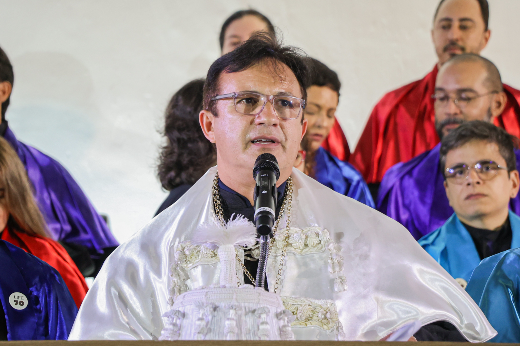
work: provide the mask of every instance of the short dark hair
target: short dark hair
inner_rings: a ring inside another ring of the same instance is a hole
[[[483,22],[484,20],[485,27],[485,31],[487,31],[489,26],[489,5],[487,0],[476,0],[478,3],[481,11]],[[441,6],[447,0],[441,0],[438,5],[435,12],[434,19],[434,23]]]
[[[456,149],[474,140],[479,141],[484,141],[497,144],[500,153],[506,162],[508,172],[517,170],[516,161],[515,148],[518,142],[518,138],[509,134],[505,130],[485,121],[476,120],[466,122],[448,133],[441,141],[440,154],[440,167],[444,177],[446,158],[447,154],[452,150]]]
[[[7,55],[0,46],[0,82],[9,82],[12,86],[14,83],[14,74],[12,65]],[[8,107],[10,103],[10,95],[1,105],[1,116],[3,122],[5,119],[5,114]]]
[[[452,57],[440,68],[453,64],[469,62],[473,62],[480,63],[484,68],[487,74],[485,81],[486,87],[490,92],[492,91],[503,92],[503,86],[501,76],[499,71],[495,64],[488,59],[477,54],[471,53],[466,53],[462,54],[459,54]]]
[[[216,150],[214,145],[206,139],[200,127],[199,120],[199,114],[202,109],[203,79],[197,79],[188,83],[175,93],[168,104],[165,114],[165,126],[163,134],[166,138],[167,142],[161,149],[158,168],[158,176],[164,189],[169,190],[183,184],[194,184],[210,167],[216,163]]]
[[[307,89],[313,85],[321,87],[325,86],[328,87],[337,93],[339,97],[341,87],[341,83],[336,72],[332,70],[327,66],[318,60],[310,57],[305,59],[307,66],[309,75]]]
[[[266,62],[270,63],[273,69],[273,73],[278,73],[280,64],[286,65],[294,74],[299,84],[302,95],[302,99],[306,100],[307,96],[306,89],[308,73],[303,54],[299,49],[293,47],[280,45],[280,43],[265,33],[260,32],[255,34],[247,41],[231,52],[219,58],[213,63],[209,69],[204,87],[204,94],[203,105],[204,109],[211,111],[216,117],[218,115],[216,110],[215,103],[211,99],[219,93],[219,80],[222,73],[232,73],[244,71],[260,63]]]
[[[219,40],[221,51],[223,48],[225,37],[225,33],[230,24],[236,20],[240,19],[248,15],[255,16],[267,24],[268,32],[274,38],[276,37],[275,28],[271,22],[266,16],[259,12],[253,9],[248,9],[246,10],[240,10],[234,13],[226,19],[222,26],[219,37]]]

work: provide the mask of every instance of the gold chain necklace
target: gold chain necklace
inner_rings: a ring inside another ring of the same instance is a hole
[[[281,256],[274,289],[274,293],[277,293],[280,285],[286,253],[287,243],[289,236],[289,230],[291,218],[293,184],[291,176],[287,180],[287,185],[285,190],[283,202],[277,219],[273,227],[273,236],[270,241],[269,246],[269,254],[271,254],[271,248],[274,241],[274,237],[278,229],[279,223],[285,211],[287,214],[284,243]],[[219,177],[217,172],[214,179],[212,189],[213,204],[215,216],[222,225],[225,225],[224,215],[218,186]],[[236,253],[236,258],[242,267],[244,272],[253,284],[255,286],[255,280],[249,272],[240,257]],[[240,285],[240,280],[238,280],[238,284]]]

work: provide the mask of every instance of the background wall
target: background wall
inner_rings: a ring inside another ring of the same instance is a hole
[[[422,77],[433,68],[436,59],[430,36],[431,22],[438,0],[259,0],[191,0],[0,0],[0,45],[10,57],[15,69],[15,84],[7,119],[18,138],[59,160],[73,175],[99,211],[109,215],[113,232],[119,241],[125,241],[149,221],[166,195],[155,175],[164,108],[172,94],[188,81],[205,76],[210,65],[219,55],[218,36],[221,24],[235,10],[252,7],[267,15],[281,31],[286,44],[297,46],[337,71],[343,84],[338,117],[353,150],[373,106],[385,92]],[[497,64],[506,83],[520,88],[520,46],[516,38],[520,32],[520,0],[490,0],[492,33],[490,42],[483,54]]]

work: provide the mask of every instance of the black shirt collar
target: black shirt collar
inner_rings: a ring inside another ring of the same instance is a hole
[[[499,229],[492,230],[476,228],[461,222],[473,239],[481,260],[488,257],[511,248],[512,236],[512,231],[509,216],[504,223]]]
[[[252,222],[254,221],[254,207],[247,198],[228,187],[219,178],[219,191],[221,198],[222,206],[225,220],[228,221],[232,214],[240,214],[242,215]],[[286,181],[277,188],[278,195],[277,197],[276,216],[277,218],[283,202],[286,184]]]

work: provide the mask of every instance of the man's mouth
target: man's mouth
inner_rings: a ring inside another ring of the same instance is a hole
[[[465,200],[474,200],[482,198],[487,196],[486,195],[481,193],[473,193],[475,194],[470,194],[465,197]]]
[[[447,45],[446,45],[443,50],[448,53],[457,53],[461,54],[465,52],[465,47],[455,43],[451,43]]]
[[[254,144],[272,144],[277,143],[273,140],[269,139],[257,139],[250,141]]]

